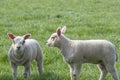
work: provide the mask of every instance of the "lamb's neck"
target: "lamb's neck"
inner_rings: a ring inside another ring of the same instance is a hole
[[[66,52],[70,50],[67,50],[71,48],[69,48],[71,44],[71,40],[64,36],[64,35],[59,38],[61,38],[60,42],[60,46],[59,49],[60,49],[62,54],[64,57],[68,55],[67,53],[69,52]]]
[[[23,52],[15,52],[15,50],[13,55],[17,58],[19,59],[23,57],[24,56]]]
[[[24,64],[28,59],[28,57],[25,57],[29,55],[25,54],[25,49],[24,51],[19,53],[17,51],[17,54],[14,50],[13,54],[10,55],[11,58],[13,62],[14,62],[19,65],[20,64]]]
[[[23,53],[25,53],[25,49],[22,51],[18,51],[16,52],[15,50],[13,55],[18,59],[23,59],[21,58],[25,57],[26,54]]]

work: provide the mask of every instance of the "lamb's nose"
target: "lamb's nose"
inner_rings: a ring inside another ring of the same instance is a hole
[[[18,46],[17,48],[19,51],[20,47],[20,46]]]
[[[46,42],[46,46],[48,43],[49,42]]]

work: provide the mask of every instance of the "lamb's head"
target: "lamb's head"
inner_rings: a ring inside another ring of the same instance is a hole
[[[47,41],[47,45],[50,46],[55,46],[55,47],[59,46],[61,38],[60,37],[61,35],[65,33],[66,30],[66,26],[65,25],[62,29],[59,27],[57,28],[56,33],[53,33]]]
[[[22,52],[24,50],[25,46],[24,43],[25,45],[25,40],[29,38],[30,36],[30,34],[26,34],[23,36],[15,36],[15,35],[10,33],[9,35],[8,33],[8,36],[11,40],[12,38],[13,43],[12,41],[12,46],[15,52],[18,53]]]

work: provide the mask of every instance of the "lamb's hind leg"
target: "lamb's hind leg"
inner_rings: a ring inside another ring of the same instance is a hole
[[[108,72],[107,71],[105,66],[103,65],[105,64],[99,64],[97,65],[101,73],[100,76],[99,80],[104,80],[106,75],[107,75]]]
[[[106,64],[106,68],[108,72],[110,72],[114,80],[119,80],[116,69],[114,64],[110,63],[108,64]]]
[[[41,76],[43,71],[43,59],[42,55],[38,55],[36,59],[37,66],[38,68],[39,76]]]

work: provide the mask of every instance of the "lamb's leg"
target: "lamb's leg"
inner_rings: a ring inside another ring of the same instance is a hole
[[[104,80],[106,75],[107,75],[108,71],[107,73],[106,67],[102,64],[99,64],[97,65],[101,73],[100,76],[99,80]]]
[[[41,76],[43,71],[43,60],[42,56],[38,55],[36,59],[38,69],[39,73],[39,76]]]
[[[29,63],[25,65],[24,66],[24,79],[27,80],[28,80],[28,76],[30,73],[30,63]]]
[[[17,78],[17,65],[15,65],[15,64],[11,62],[12,72],[13,76],[13,80],[16,80]]]
[[[37,66],[38,68],[39,76],[41,76],[43,71],[43,60],[42,51],[38,51],[38,53],[36,59]]]
[[[107,71],[110,72],[114,80],[119,80],[116,69],[114,65],[115,64],[110,64],[112,63],[106,65],[106,67]]]
[[[70,65],[69,66],[70,70],[70,74],[71,80],[73,80],[73,74],[74,68],[72,64]]]
[[[78,79],[80,72],[81,68],[81,64],[79,63],[75,63],[73,64],[72,64],[70,69],[71,71],[70,70],[71,74],[71,80],[78,80]]]

